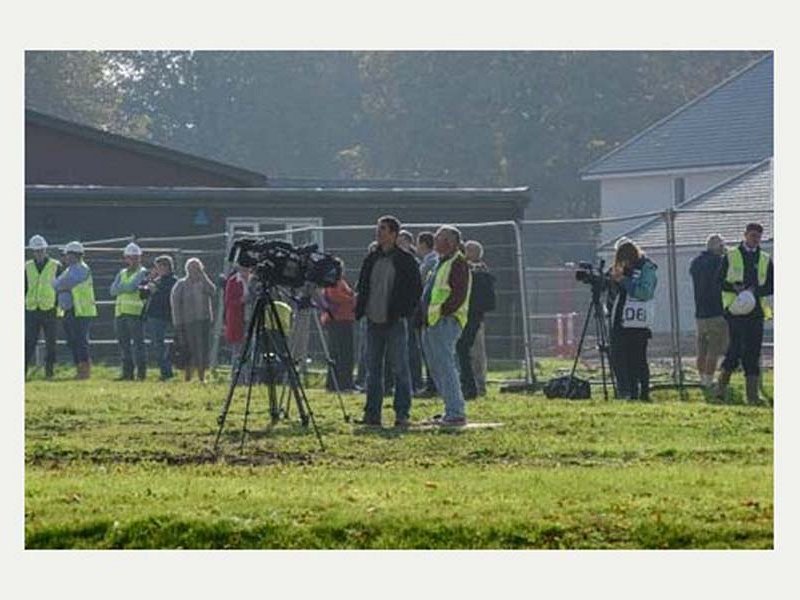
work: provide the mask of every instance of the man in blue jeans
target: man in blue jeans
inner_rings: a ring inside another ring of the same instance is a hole
[[[406,427],[409,423],[411,400],[411,383],[407,340],[408,336],[408,319],[413,316],[422,291],[422,286],[416,260],[411,254],[397,246],[397,239],[400,228],[399,220],[392,216],[383,216],[378,220],[376,232],[377,248],[367,254],[361,268],[357,288],[356,319],[366,317],[367,343],[367,396],[362,423],[369,426],[380,427],[384,385],[384,361],[388,354],[393,367],[395,383],[394,393],[395,427]]]
[[[456,364],[456,345],[468,320],[468,311],[471,286],[471,273],[465,257],[459,250],[460,232],[453,226],[441,226],[434,237],[434,243],[439,260],[434,272],[428,279],[423,295],[423,305],[426,321],[423,336],[424,351],[437,389],[444,400],[446,414],[435,422],[443,426],[463,426],[467,423],[464,398]]]

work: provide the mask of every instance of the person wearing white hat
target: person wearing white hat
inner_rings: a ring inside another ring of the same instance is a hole
[[[121,375],[116,380],[134,380],[134,360],[136,365],[136,376],[140,381],[146,378],[146,356],[144,338],[144,325],[143,314],[145,303],[139,292],[139,287],[147,280],[147,270],[141,265],[142,249],[132,241],[124,249],[123,256],[126,266],[118,272],[110,288],[111,297],[116,299],[115,310],[115,328],[121,352]]]
[[[719,278],[722,290],[722,303],[728,323],[730,340],[718,380],[717,398],[724,401],[731,376],[741,363],[745,374],[747,403],[755,405],[763,404],[759,397],[760,357],[763,338],[764,320],[772,318],[771,298],[773,294],[773,263],[770,257],[760,246],[764,226],[758,223],[750,223],[746,226],[743,242],[726,253],[721,264]]]
[[[53,280],[53,286],[57,293],[58,312],[63,315],[63,323],[68,345],[72,353],[74,363],[77,369],[76,379],[89,379],[90,373],[89,328],[91,321],[97,314],[91,270],[83,260],[84,248],[80,242],[72,241],[64,247],[64,261],[66,265],[64,272]]]
[[[61,263],[47,255],[48,244],[42,235],[34,235],[27,246],[32,250],[33,258],[25,262],[25,370],[26,374],[33,358],[38,341],[40,329],[43,333],[46,345],[45,364],[45,378],[53,378],[56,355],[56,293],[52,285],[53,280],[64,270]]]

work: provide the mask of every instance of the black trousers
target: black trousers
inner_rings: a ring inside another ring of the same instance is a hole
[[[55,309],[45,311],[41,310],[25,310],[25,345],[26,349],[25,358],[25,366],[26,372],[33,359],[40,332],[43,332],[46,346],[45,363],[45,371],[46,375],[52,375],[56,358],[56,325],[57,321]]]
[[[728,317],[729,337],[729,345],[721,369],[728,371],[735,371],[741,362],[746,376],[758,376],[760,372],[760,356],[763,339],[764,319],[760,316],[746,316],[742,317]]]
[[[482,320],[473,318],[468,320],[456,345],[456,351],[458,359],[460,381],[462,390],[465,400],[474,399],[477,397],[477,386],[471,362],[470,353],[475,341]]]
[[[353,336],[353,321],[331,321],[326,326],[327,336],[330,356],[334,363],[333,371],[340,390],[353,390],[353,382],[354,351]],[[330,392],[335,390],[332,374],[332,369],[329,365],[326,381],[326,387]]]
[[[619,328],[612,331],[611,338],[611,358],[617,381],[617,396],[621,398],[640,399],[645,400],[649,399],[649,382],[650,376],[647,358],[647,346],[651,333],[648,329]]]

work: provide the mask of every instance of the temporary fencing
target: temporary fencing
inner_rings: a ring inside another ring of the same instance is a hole
[[[747,210],[673,208],[618,217],[455,223],[465,240],[477,240],[483,245],[485,262],[496,279],[497,309],[485,315],[486,348],[490,369],[530,383],[536,377],[535,362],[549,358],[573,358],[590,301],[590,288],[574,276],[582,260],[596,266],[604,259],[606,269],[613,259],[615,241],[624,235],[639,244],[658,266],[657,311],[649,353],[654,366],[663,366],[662,373],[676,383],[685,382],[685,361],[693,355],[695,331],[693,289],[688,267],[690,260],[704,249],[707,235],[720,232],[729,243],[738,243],[748,221],[760,221],[765,227],[762,245],[771,252],[774,240],[771,208]],[[230,356],[222,339],[222,287],[230,266],[227,259],[233,241],[247,235],[283,240],[298,246],[313,242],[344,261],[344,277],[355,288],[361,263],[374,236],[375,224],[322,226],[320,219],[306,220],[253,217],[229,218],[226,231],[204,235],[160,237],[135,236],[85,241],[86,259],[91,268],[100,312],[91,329],[94,357],[113,361],[117,356],[113,323],[113,301],[109,290],[116,273],[123,267],[122,254],[125,245],[134,240],[143,248],[145,265],[149,267],[155,257],[165,253],[174,259],[177,277],[182,276],[187,258],[199,257],[218,289],[213,344],[213,363],[229,364]],[[325,365],[319,327],[312,310],[297,313],[292,343],[294,353],[308,369],[323,369]],[[582,356],[589,364],[598,358],[593,331],[590,327]],[[414,234],[435,230],[441,223],[404,223],[402,227]],[[764,342],[771,348],[771,323]],[[355,348],[363,344],[358,327]]]

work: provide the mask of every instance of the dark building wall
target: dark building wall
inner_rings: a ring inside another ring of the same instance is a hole
[[[123,195],[75,192],[72,198],[51,196],[42,191],[30,192],[26,204],[26,239],[35,233],[43,234],[51,243],[61,244],[73,239],[84,241],[120,237],[134,234],[140,237],[180,236],[222,233],[229,217],[321,218],[323,226],[346,225],[374,225],[379,216],[391,213],[404,222],[431,223],[431,227],[413,227],[412,232],[435,229],[437,223],[504,221],[522,217],[520,203],[528,193],[505,194],[489,191],[484,195],[463,196],[446,190],[425,193],[392,194],[385,191],[365,192],[286,191],[217,193],[212,190],[199,190],[195,199],[189,190],[177,199],[151,190],[138,199],[134,190]],[[462,228],[464,238],[479,240],[486,248],[486,260],[497,278],[498,310],[487,317],[489,353],[493,356],[522,357],[521,323],[514,233],[510,226]],[[345,260],[347,279],[354,284],[368,244],[375,238],[372,227],[364,230],[324,231],[323,238],[325,248]],[[142,243],[145,248],[156,246],[204,250],[202,257],[211,273],[219,272],[224,266],[224,238],[197,241]],[[116,271],[123,266],[119,253],[89,253],[87,260],[93,268],[98,299],[109,299],[108,288]],[[99,339],[113,337],[111,310],[105,308],[106,316],[93,325],[93,336]],[[190,252],[176,256],[180,272]],[[201,224],[195,224],[200,210],[205,216]],[[144,259],[147,264],[155,256],[151,253]]]
[[[243,185],[241,180],[138,152],[108,145],[67,132],[27,122],[25,146],[25,184],[176,186],[238,187]]]

